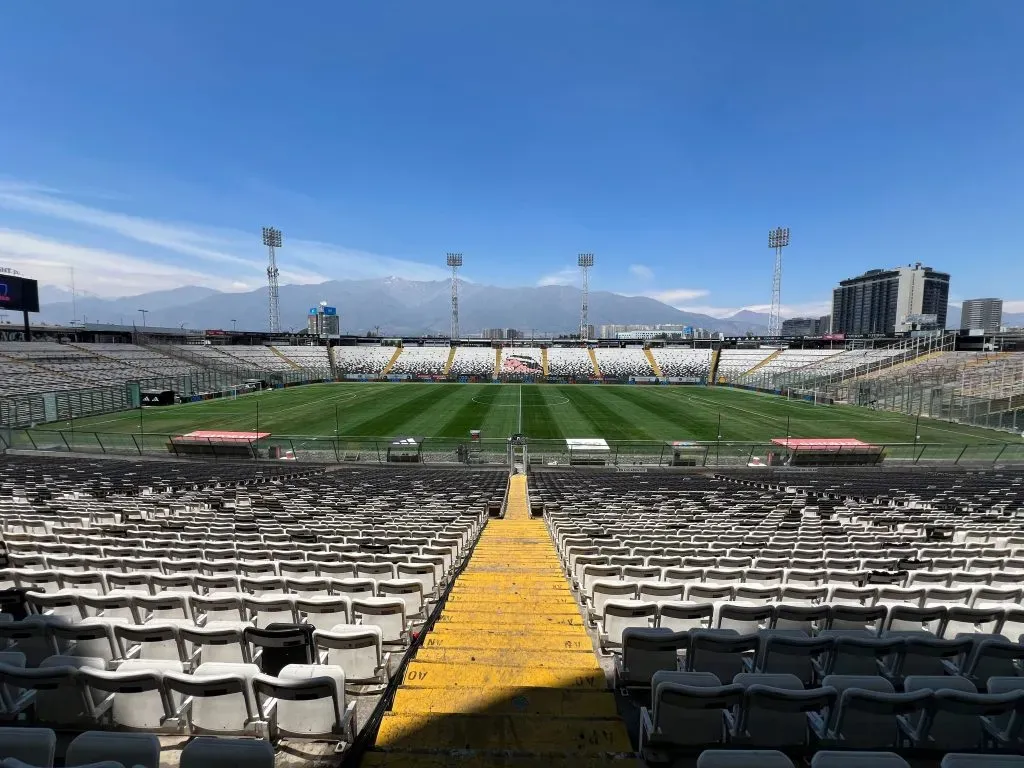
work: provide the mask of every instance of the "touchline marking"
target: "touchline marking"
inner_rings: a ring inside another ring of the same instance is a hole
[[[471,401],[475,403],[492,407],[532,408],[537,407],[543,407],[551,405],[565,405],[570,403],[569,397],[559,396],[562,399],[555,401],[546,400],[542,403],[527,404],[505,403],[496,403],[493,401],[485,401],[477,399],[480,396],[472,396]]]

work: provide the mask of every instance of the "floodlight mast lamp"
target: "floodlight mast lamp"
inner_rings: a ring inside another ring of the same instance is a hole
[[[450,252],[446,254],[446,263],[451,269],[451,318],[450,339],[453,341],[459,338],[458,284],[458,270],[463,264],[463,254]]]
[[[580,340],[587,340],[589,335],[589,324],[588,320],[589,302],[589,269],[593,267],[594,263],[594,253],[580,253],[578,256],[578,266],[580,267],[582,275],[582,298],[580,322]]]
[[[769,247],[775,250],[775,261],[773,273],[772,301],[769,322],[769,336],[776,337],[781,336],[781,291],[782,269],[782,256],[783,248],[789,245],[790,235],[790,229],[780,227],[769,231]]]
[[[279,271],[276,264],[276,248],[282,247],[282,234],[280,230],[272,227],[262,227],[262,242],[268,249],[268,265],[267,269],[269,310],[269,329],[271,333],[280,331],[279,296]]]

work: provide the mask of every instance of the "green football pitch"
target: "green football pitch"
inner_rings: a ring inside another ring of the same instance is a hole
[[[257,429],[279,436],[467,437],[470,429],[479,429],[486,438],[503,438],[518,431],[532,438],[604,438],[610,440],[678,440],[715,441],[721,427],[721,440],[760,442],[789,435],[796,437],[852,437],[875,443],[914,443],[915,417],[851,406],[827,406],[721,387],[681,386],[337,383],[312,385],[173,406],[150,408],[75,420],[73,430],[112,433],[180,434],[196,430],[252,431]],[[918,430],[920,442],[954,444],[1006,442],[1015,439],[1006,433],[921,418]],[[70,428],[68,421],[45,425],[47,430]]]

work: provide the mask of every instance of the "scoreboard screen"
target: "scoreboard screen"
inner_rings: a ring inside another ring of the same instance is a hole
[[[39,312],[38,283],[36,281],[0,272],[0,310]]]

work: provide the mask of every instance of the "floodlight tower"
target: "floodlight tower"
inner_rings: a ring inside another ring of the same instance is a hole
[[[275,249],[282,247],[282,234],[280,230],[272,227],[262,227],[262,242],[268,249],[268,269],[267,267],[269,306],[269,329],[272,333],[280,331],[279,297],[279,271],[276,265],[276,256]]]
[[[773,275],[772,302],[769,323],[769,336],[777,337],[781,335],[781,290],[782,268],[782,256],[783,248],[789,245],[790,233],[789,228],[778,228],[769,231],[769,247],[775,249],[775,261]]]
[[[450,252],[446,254],[446,263],[451,269],[451,323],[450,336],[452,342],[459,338],[458,284],[458,270],[463,264],[463,254]]]
[[[589,270],[594,264],[594,253],[580,253],[578,256],[578,265],[581,269],[582,277],[582,299],[580,323],[580,339],[585,340],[589,338],[588,327],[589,280]]]

